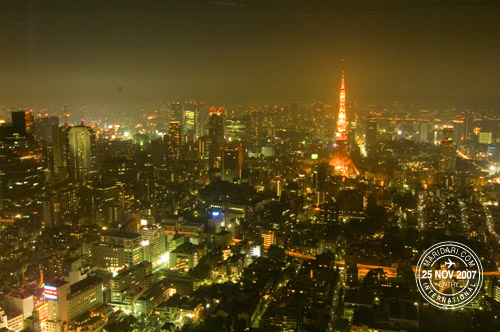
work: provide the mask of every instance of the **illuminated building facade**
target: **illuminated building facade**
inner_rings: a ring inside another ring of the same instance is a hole
[[[144,251],[144,259],[156,265],[166,259],[167,247],[167,242],[166,235],[163,228],[160,226],[154,225],[149,225],[139,227],[139,233],[142,238],[142,244]]]
[[[101,240],[99,243],[92,245],[92,254],[93,264],[97,267],[104,269],[110,272],[114,272],[122,268],[123,265],[128,266],[134,265],[140,263],[143,259],[142,237],[138,234],[118,231],[108,231],[101,236]]]
[[[340,97],[339,110],[337,120],[334,149],[332,157],[329,164],[334,168],[334,172],[345,177],[351,177],[359,174],[359,172],[349,156],[347,138],[347,128],[348,124],[346,116],[346,99],[345,92],[344,71],[342,71],[342,78],[340,92]]]
[[[243,166],[243,148],[240,146],[234,149],[226,149],[228,148],[222,150],[222,180],[231,182],[235,179],[240,179]]]
[[[194,101],[186,101],[184,106],[183,113],[182,132],[187,142],[191,142],[199,136],[200,119],[199,118],[200,113],[201,103]]]
[[[169,141],[170,157],[174,159],[179,159],[181,154],[181,125],[180,121],[173,120],[170,122],[169,129]]]
[[[247,136],[248,118],[229,118],[227,119],[226,120],[226,131],[228,139],[228,140],[233,142],[236,141],[240,141],[246,139]]]
[[[444,138],[441,143],[439,150],[439,171],[449,173],[453,173],[456,168],[457,148],[455,143],[452,139]]]
[[[221,150],[224,144],[224,132],[223,109],[221,108],[218,109],[212,108],[210,109],[209,124],[209,133],[208,137],[209,153],[209,159],[212,166],[221,159]]]
[[[81,180],[87,178],[88,174],[92,169],[91,133],[90,129],[84,126],[77,126],[70,129],[68,134],[69,144],[69,166],[70,164],[69,172],[71,179],[77,179]]]
[[[35,198],[36,194],[44,190],[44,163],[43,150],[39,148],[33,137],[33,119],[31,112],[23,111],[16,111],[12,113],[12,125],[0,128],[0,189],[0,210],[4,209],[9,210],[17,210],[28,207],[33,207],[36,202]]]
[[[263,245],[265,249],[267,249],[272,245],[276,244],[276,240],[275,231],[267,229],[268,230],[262,230],[261,232],[261,236],[263,241]]]
[[[178,121],[182,121],[183,117],[182,106],[179,102],[173,102],[169,104],[168,111],[170,115],[170,118],[175,120]]]
[[[66,180],[68,176],[68,169],[67,167],[68,163],[67,156],[68,152],[67,141],[67,136],[68,128],[53,125],[51,128],[51,133],[50,137],[51,141],[47,146],[48,164],[51,181],[56,182],[60,182]]]
[[[21,110],[23,111],[12,111],[12,137],[23,137],[30,141],[34,141],[34,119],[31,111],[27,111]]]
[[[65,325],[68,324],[90,309],[98,305],[103,303],[102,280],[97,277],[89,277],[71,285],[63,281],[55,281],[47,283],[44,287],[43,295],[48,302],[48,319],[45,323],[43,332],[61,332],[65,330]]]
[[[119,271],[117,275],[113,277],[110,284],[111,290],[111,297],[112,305],[124,308],[125,309],[131,310],[133,306],[133,300],[137,298],[145,292],[152,284],[152,263],[145,261],[137,265]]]

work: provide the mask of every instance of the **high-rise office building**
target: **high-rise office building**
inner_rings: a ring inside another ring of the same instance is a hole
[[[209,159],[212,166],[221,158],[221,150],[224,145],[224,132],[223,109],[221,108],[217,109],[214,108],[210,109],[209,124],[209,133],[208,138],[209,142]]]
[[[248,117],[238,118],[233,118],[235,117],[226,119],[226,131],[227,137],[230,142],[241,141],[246,139],[248,135],[247,131],[248,129]]]
[[[199,103],[195,101],[186,101],[184,107],[183,111],[182,132],[184,138],[187,142],[191,142],[198,137],[198,133],[199,121],[198,117],[199,115]]]
[[[428,142],[429,127],[429,123],[427,120],[423,120],[418,123],[418,140],[420,143],[424,143]]]
[[[251,111],[250,118],[250,134],[253,139],[259,139],[262,137],[263,133],[263,114],[262,110],[258,109],[254,109]]]
[[[465,142],[469,142],[472,140],[472,136],[474,131],[474,114],[469,111],[468,110],[464,116],[463,122],[464,126],[463,141]]]
[[[91,132],[89,128],[83,125],[81,126],[76,126],[71,128],[68,133],[69,147],[69,174],[71,179],[77,179],[79,180],[86,179],[92,170],[93,163],[92,156],[93,152],[91,149],[92,146],[91,141]]]
[[[174,159],[180,159],[181,153],[181,125],[180,121],[172,120],[171,119],[169,126],[169,132],[168,136],[169,142],[170,157]]]
[[[240,179],[243,166],[243,155],[244,157],[243,148],[240,146],[236,148],[232,149],[226,148],[222,150],[222,180],[231,182],[235,179]]]
[[[52,126],[51,129],[52,132],[51,137],[51,143],[48,147],[48,167],[51,181],[58,182],[65,181],[68,177],[68,144],[67,140],[68,128],[56,126]]]
[[[43,140],[50,146],[53,142],[53,127],[59,127],[59,116],[46,116],[44,117],[37,117],[34,121],[35,126],[34,127],[35,138],[38,140]]]
[[[443,138],[439,150],[439,171],[448,173],[452,173],[455,171],[456,167],[457,150],[455,142],[451,139]]]
[[[454,133],[454,138],[453,138],[457,145],[462,145],[460,144],[464,141],[465,125],[463,120],[455,120],[453,121]]]
[[[12,112],[13,125],[2,128],[3,134],[0,138],[0,209],[17,210],[29,207],[34,207],[37,201],[38,194],[42,192],[44,188],[44,171],[45,167],[43,151],[34,140],[32,133],[33,131],[33,124],[31,112],[20,111]]]
[[[170,118],[175,120],[177,121],[181,121],[183,120],[183,116],[182,107],[181,103],[177,102],[173,102],[171,103],[170,103],[168,108],[170,116]]]
[[[12,114],[12,136],[18,138],[23,137],[30,141],[34,141],[34,119],[31,111],[27,111],[21,110],[23,111],[14,111],[10,114]]]

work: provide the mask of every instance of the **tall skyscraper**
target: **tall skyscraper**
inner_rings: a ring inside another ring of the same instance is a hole
[[[464,142],[465,125],[463,120],[455,120],[453,121],[454,133],[454,140],[456,143],[458,148],[460,145],[461,147],[463,140]]]
[[[170,118],[175,120],[178,121],[182,121],[183,119],[182,105],[178,102],[173,102],[169,104],[169,108]]]
[[[30,141],[34,141],[34,119],[31,111],[27,111],[21,110],[23,111],[12,111],[12,137],[23,137]]]
[[[181,153],[181,124],[179,121],[173,120],[171,122],[170,120],[169,131],[169,141],[170,157],[174,159],[180,159]]]
[[[71,179],[86,179],[89,173],[92,169],[92,160],[91,139],[91,133],[89,128],[84,125],[72,127],[69,131],[68,135],[69,145],[69,173]]]
[[[37,200],[37,194],[42,192],[44,188],[44,165],[43,150],[40,149],[34,140],[33,131],[33,120],[31,112],[23,111],[12,112],[12,126],[3,127],[4,134],[0,139],[0,210],[4,209],[12,211],[29,207],[34,207]]]
[[[210,109],[209,124],[209,137],[208,135],[209,143],[209,159],[212,166],[221,158],[221,150],[224,145],[224,132],[223,109],[221,108],[217,109],[214,108]]]
[[[45,141],[48,144],[52,144],[53,127],[59,127],[59,116],[47,116],[45,117],[37,117],[35,120],[35,124],[34,131],[36,139]]]
[[[198,120],[199,110],[199,106],[198,102],[194,101],[186,101],[184,106],[183,113],[182,131],[183,135],[183,139],[188,142],[192,142],[196,138],[198,134],[199,118]]]
[[[464,117],[463,124],[464,122],[464,128],[463,141],[465,142],[469,142],[471,141],[474,130],[474,123],[473,125],[474,119],[474,114],[469,111],[467,111]]]
[[[68,175],[68,168],[67,157],[68,153],[67,138],[68,130],[66,127],[52,126],[51,128],[52,132],[51,137],[52,143],[48,147],[49,164],[49,169],[51,180],[57,182],[63,181],[67,179]]]
[[[456,166],[457,150],[455,142],[451,139],[447,138],[443,138],[439,150],[439,171],[449,173],[455,172]]]
[[[243,166],[243,148],[240,146],[234,149],[226,149],[228,148],[222,150],[222,180],[231,182],[235,179],[241,178],[241,174]]]
[[[429,124],[430,123],[426,120],[421,120],[418,124],[419,141],[420,143],[424,143],[428,142]]]
[[[334,169],[335,172],[345,177],[353,176],[359,174],[359,172],[349,156],[347,138],[347,124],[348,126],[346,115],[346,102],[344,74],[344,70],[342,70],[342,78],[340,92],[339,113],[338,111],[335,139],[334,149],[330,164]]]
[[[230,142],[241,141],[246,139],[248,135],[248,117],[242,118],[230,118],[226,119],[226,129],[227,137]]]
[[[262,127],[263,123],[263,115],[261,110],[259,109],[254,109],[251,111],[250,120],[250,128],[251,126],[250,135],[255,139],[259,139],[262,137],[263,131]]]

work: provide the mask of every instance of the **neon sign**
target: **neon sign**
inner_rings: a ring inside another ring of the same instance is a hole
[[[43,294],[44,298],[51,300],[57,300],[58,298],[58,293],[57,288],[52,286],[44,285],[44,287]]]

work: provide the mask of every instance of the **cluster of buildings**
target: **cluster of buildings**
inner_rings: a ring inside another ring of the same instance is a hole
[[[374,106],[362,107],[345,102],[346,85],[342,76],[338,110],[326,104],[244,107],[207,107],[201,102],[170,103],[119,122],[102,117],[72,124],[65,106],[63,123],[45,111],[12,111],[0,125],[0,316],[0,331],[193,331],[350,331],[424,331],[439,323],[439,314],[424,302],[416,288],[412,268],[422,251],[440,239],[458,238],[476,249],[484,260],[485,285],[479,297],[461,311],[461,317],[469,317],[471,324],[447,316],[459,331],[486,325],[500,327],[500,287],[498,270],[500,242],[499,178],[500,119],[485,111],[428,111],[396,104],[383,109]]]

